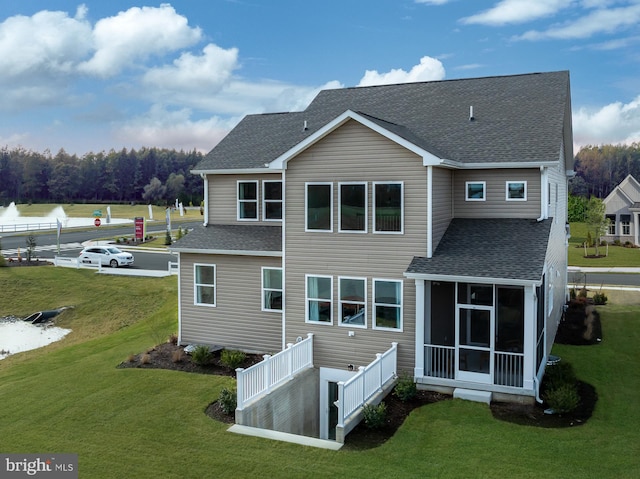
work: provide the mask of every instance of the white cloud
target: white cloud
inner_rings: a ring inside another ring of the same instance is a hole
[[[62,74],[70,74],[77,63],[90,53],[91,26],[83,18],[80,10],[76,18],[70,18],[66,12],[41,11],[30,17],[22,16],[10,17],[0,24],[0,82],[5,84],[18,79],[31,78],[35,75],[43,75],[49,77]]]
[[[176,13],[175,9],[169,4],[161,4],[160,8],[150,7],[134,7],[117,15],[99,20],[96,24],[93,33],[93,41],[95,53],[91,59],[79,66],[82,71],[104,77],[117,75],[125,67],[133,65],[138,61],[144,60],[153,55],[160,55],[194,45],[202,38],[201,29],[189,27],[187,18]]]
[[[462,18],[461,22],[467,24],[478,24],[494,26],[522,23],[553,15],[559,11],[572,5],[575,0],[502,0],[492,8],[468,17]]]
[[[420,4],[435,5],[443,5],[453,0],[415,0],[415,2]]]
[[[578,39],[587,38],[599,33],[611,33],[618,32],[623,29],[636,26],[640,21],[640,5],[636,4],[630,6],[618,8],[606,9],[599,9],[575,20],[561,25],[552,27],[545,31],[532,30],[514,38],[518,40],[565,39]]]
[[[380,73],[375,70],[367,70],[357,86],[366,86],[403,83],[425,81],[442,80],[445,76],[445,70],[442,63],[438,60],[429,56],[425,56],[420,59],[420,63],[407,72],[402,69],[393,69],[385,73]]]
[[[226,50],[210,43],[203,50],[203,55],[197,56],[189,52],[184,53],[169,66],[149,69],[143,78],[143,83],[150,87],[165,90],[191,90],[195,93],[213,93],[219,91],[230,79],[233,71],[238,68],[238,50],[234,48]]]
[[[580,108],[573,116],[574,144],[578,147],[589,145],[626,143],[627,144],[640,141],[640,95],[627,104],[618,102],[607,105],[597,110],[590,110],[586,108]]]
[[[215,116],[208,118],[197,120],[192,119],[192,112],[188,109],[170,111],[156,105],[151,108],[146,114],[139,116],[116,128],[114,135],[121,143],[135,147],[153,145],[153,146],[189,150],[196,149],[203,152],[207,152],[224,137],[233,126],[238,122],[240,118],[224,119]]]

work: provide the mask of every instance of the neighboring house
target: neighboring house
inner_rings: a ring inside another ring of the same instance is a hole
[[[609,221],[609,225],[607,233],[602,238],[610,242],[619,241],[623,244],[629,242],[640,247],[640,184],[632,175],[628,175],[603,201],[605,205],[605,214]]]
[[[421,387],[452,392],[457,389],[479,391],[494,399],[535,400],[566,298],[567,242],[567,179],[573,172],[572,134],[569,72],[557,72],[340,89],[321,91],[304,112],[248,115],[192,170],[204,179],[205,202],[204,223],[172,246],[179,254],[179,343],[204,343],[249,351],[273,353],[313,332],[313,363],[320,371],[322,400],[335,384],[397,342],[398,371],[410,372]]]

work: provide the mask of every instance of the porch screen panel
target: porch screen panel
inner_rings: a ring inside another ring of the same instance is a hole
[[[497,350],[501,351],[522,353],[524,341],[524,289],[521,287],[499,287],[497,291],[497,316],[496,339],[495,344]]]

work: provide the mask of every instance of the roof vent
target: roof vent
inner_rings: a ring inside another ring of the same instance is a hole
[[[308,130],[307,120],[304,120],[303,126],[303,130],[305,131]]]
[[[473,106],[470,106],[469,113],[469,121],[474,121],[475,119],[473,110]]]

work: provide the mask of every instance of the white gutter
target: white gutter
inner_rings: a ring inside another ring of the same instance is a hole
[[[204,197],[203,201],[204,203],[204,207],[203,216],[204,214],[203,222],[203,226],[207,226],[208,224],[209,197],[208,192],[208,178],[206,174],[202,173],[200,175],[203,180],[204,193]]]

